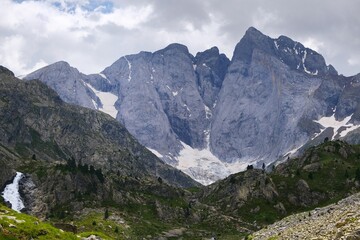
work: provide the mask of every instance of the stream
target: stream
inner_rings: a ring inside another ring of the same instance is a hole
[[[22,173],[18,172],[17,172],[13,182],[7,185],[6,186],[4,190],[1,194],[5,201],[7,201],[11,203],[11,208],[16,211],[19,212],[25,207],[23,202],[20,196],[19,189],[19,182],[24,175]]]

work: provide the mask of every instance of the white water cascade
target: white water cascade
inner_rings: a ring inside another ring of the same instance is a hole
[[[4,190],[1,194],[5,201],[7,201],[11,203],[11,208],[16,211],[19,212],[25,207],[23,202],[20,196],[19,189],[19,182],[24,175],[22,173],[18,172],[17,172],[13,182],[7,185]]]

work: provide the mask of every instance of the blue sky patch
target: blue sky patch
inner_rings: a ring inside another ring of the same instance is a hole
[[[82,9],[90,12],[95,11],[99,11],[103,13],[110,13],[113,11],[114,5],[112,1],[104,0],[90,0],[88,3],[80,6]],[[66,0],[65,1],[66,6],[65,6],[61,3],[64,1],[55,1],[51,4],[62,11],[70,12],[70,13],[75,11],[75,10],[78,5],[77,1],[71,0],[66,1]],[[21,3],[30,0],[13,0],[14,2]],[[46,0],[36,0],[34,1],[39,1],[46,2]]]

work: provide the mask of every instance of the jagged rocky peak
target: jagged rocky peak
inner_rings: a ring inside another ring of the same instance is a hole
[[[46,82],[51,81],[53,81],[53,77],[56,75],[61,78],[68,78],[70,73],[73,76],[81,73],[75,68],[72,68],[67,62],[63,61],[59,61],[44,67],[34,72],[29,74],[24,77],[24,80],[41,79],[41,80]]]
[[[274,54],[275,52],[275,48],[271,40],[271,38],[263,34],[255,28],[254,27],[250,27],[246,32],[242,39],[240,41],[236,46],[234,52],[232,60],[232,62],[239,60],[244,62],[246,63],[250,63],[252,58],[252,54],[254,50],[254,49],[258,49],[268,54]]]
[[[197,82],[199,89],[200,94],[203,99],[206,106],[211,109],[214,105],[226,74],[230,61],[225,54],[220,54],[218,47],[213,47],[205,51],[197,53],[195,57],[194,67],[196,71],[197,77]]]
[[[177,43],[174,43],[170,44],[166,47],[163,49],[156,52],[157,53],[171,52],[176,53],[181,53],[179,52],[187,54],[191,55],[190,54],[188,49],[185,45]]]
[[[305,48],[302,44],[295,41],[285,36],[280,36],[279,38],[274,40],[274,45],[277,50],[277,54],[281,61],[288,65],[291,69],[295,70],[302,70],[307,73],[313,75],[325,75],[328,71],[328,67],[323,56],[316,52],[308,48]]]
[[[68,62],[64,61],[59,61],[54,63],[50,65],[49,66],[49,67],[64,68],[71,68],[70,64]]]
[[[234,52],[233,61],[239,60],[248,64],[251,62],[253,55],[253,51],[256,50],[263,52],[265,54],[271,55],[277,58],[292,69],[302,71],[310,75],[337,75],[337,72],[333,66],[327,66],[325,60],[322,55],[311,49],[304,47],[301,43],[297,42],[286,36],[281,36],[276,39],[273,39],[263,34],[252,26],[246,32],[244,36],[237,45]]]
[[[38,74],[39,75],[44,72],[56,71],[61,72],[73,72],[73,74],[79,73],[79,71],[75,68],[71,67],[69,63],[65,61],[58,61],[42,68],[30,74],[34,75],[33,76]],[[29,77],[29,75],[24,77],[25,79]]]
[[[32,80],[37,79],[41,81],[49,86],[59,94],[62,100],[68,103],[76,104],[85,107],[95,109],[95,104],[101,105],[101,103],[92,90],[88,87],[84,81],[84,75],[80,73],[77,69],[70,66],[70,64],[64,61],[59,61],[38,70],[25,76],[22,80]]]
[[[220,79],[224,79],[228,67],[230,63],[230,61],[225,54],[221,53],[220,55],[219,49],[217,47],[213,47],[205,51],[197,53],[195,58],[196,64],[200,66],[204,64],[210,68],[218,75]]]

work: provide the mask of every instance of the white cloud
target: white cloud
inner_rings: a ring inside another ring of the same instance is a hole
[[[7,37],[1,38],[0,52],[3,53],[7,53],[5,54],[0,54],[0,62],[6,66],[11,67],[12,70],[16,72],[24,68],[24,65],[22,59],[23,57],[21,51],[18,50],[21,49],[25,46],[25,42],[24,38],[20,35],[14,35]]]
[[[320,49],[323,49],[325,44],[323,44],[325,43],[317,40],[317,39],[310,37],[308,38],[302,43],[305,47],[309,48],[318,52],[322,50]]]
[[[352,57],[347,61],[350,66],[355,66],[360,67],[360,57],[358,56],[354,57]]]
[[[261,29],[263,29],[267,27],[269,25],[271,25],[277,22],[278,21],[278,17],[277,16],[274,12],[270,12],[260,7],[257,9],[252,17],[252,22],[254,27]]]
[[[202,1],[198,0],[166,1],[152,0],[18,0],[1,0],[0,15],[0,64],[5,65],[18,74],[23,74],[37,66],[47,63],[64,60],[85,73],[99,72],[123,55],[147,51],[156,51],[173,42],[178,42],[187,45],[192,55],[216,45],[231,58],[234,48],[249,26],[255,26],[265,34],[275,37],[286,35],[323,54],[327,62],[333,64],[339,72],[347,75],[359,72],[353,53],[360,52],[360,18],[356,10],[360,8],[360,3],[356,0],[348,0],[343,3],[329,2],[325,0],[296,2],[283,0],[266,1],[262,0],[247,1],[243,0],[228,0],[225,4],[219,0]]]
[[[100,30],[107,25],[112,25],[125,30],[136,30],[142,24],[148,20],[152,12],[151,6],[147,5],[137,8],[130,6],[122,8],[118,8],[111,12],[106,14],[96,10],[92,11],[84,10],[81,6],[88,4],[90,1],[60,1],[60,7],[52,4],[56,1],[25,1],[21,3],[17,3],[9,0],[4,0],[0,9],[0,14],[3,18],[0,22],[0,60],[2,64],[10,68],[17,74],[26,74],[30,70],[47,62],[51,63],[60,60],[64,60],[68,61],[75,66],[86,71],[99,70],[106,66],[96,66],[95,60],[100,63],[97,52],[111,48],[116,49],[116,42],[112,42],[112,39],[116,40],[116,32],[105,33]],[[73,11],[64,11],[64,9],[68,10],[69,3],[77,3]]]

